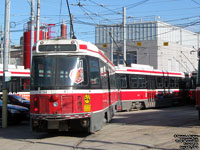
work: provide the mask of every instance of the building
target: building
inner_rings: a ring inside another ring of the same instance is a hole
[[[155,69],[172,71],[191,72],[197,69],[198,62],[197,61],[197,51],[199,47],[199,34],[187,30],[182,28],[178,27],[156,20],[157,21],[140,22],[128,23],[126,26],[126,45],[127,57],[126,61],[128,65],[132,63],[150,65],[154,67]],[[108,25],[101,24],[96,26],[95,31],[95,43],[99,48],[103,50],[108,57],[111,58],[111,45],[113,45],[113,62],[116,66],[118,64],[123,64],[123,28],[122,24]]]

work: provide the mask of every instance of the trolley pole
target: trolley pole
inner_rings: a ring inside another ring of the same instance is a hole
[[[2,127],[5,128],[7,127],[7,82],[9,79],[8,80],[9,75],[8,68],[8,59],[9,55],[8,55],[10,40],[10,1],[12,0],[5,0],[5,11],[4,26],[5,24],[4,28],[5,32],[4,33],[4,43],[3,60],[3,100],[2,117]]]
[[[70,25],[70,39],[72,39],[73,35],[73,29],[72,25],[73,25],[74,17],[71,13],[70,15],[71,15],[72,22],[71,20],[72,24],[71,23]]]
[[[123,7],[123,51],[124,55],[123,53],[124,57],[124,62],[126,62],[126,7]]]

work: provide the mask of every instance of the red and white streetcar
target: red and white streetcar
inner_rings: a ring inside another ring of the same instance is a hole
[[[131,67],[127,67],[121,66],[116,67],[116,73],[120,82],[120,95],[121,109],[123,110],[140,109],[155,107],[168,106],[170,106],[177,103],[181,103],[183,102],[182,93],[181,89],[183,89],[181,85],[185,82],[183,80],[185,76],[184,73],[178,72],[168,72],[164,71],[156,70],[151,66],[145,65],[132,64]]]
[[[36,45],[36,51],[33,52],[31,78],[31,109],[30,107],[31,124],[33,131],[47,131],[53,129],[61,131],[78,130],[82,130],[90,132],[94,132],[102,128],[105,122],[110,120],[113,116],[116,110],[116,106],[118,102],[118,91],[116,87],[115,72],[114,66],[104,54],[93,44],[79,40],[71,39],[56,39],[54,40],[45,40],[39,41]]]
[[[9,81],[7,83],[7,89],[9,93],[9,94],[13,94],[18,95],[26,99],[30,100],[30,69],[24,69],[24,66],[20,66],[10,65],[8,67],[8,71]],[[3,83],[3,67],[4,66],[0,65],[0,85],[4,84]],[[1,92],[0,92],[1,95],[3,93]],[[2,89],[1,90],[2,92]]]

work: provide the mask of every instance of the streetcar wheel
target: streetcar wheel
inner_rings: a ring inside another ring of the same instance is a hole
[[[135,106],[137,110],[141,110],[144,109],[144,104],[140,102],[138,103],[136,103]]]

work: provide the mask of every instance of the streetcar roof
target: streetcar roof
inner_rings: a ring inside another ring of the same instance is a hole
[[[81,41],[83,40],[71,39],[55,39],[51,40],[42,40],[37,42],[36,46],[36,50],[37,51],[33,52],[33,56],[36,55],[84,55],[93,56],[99,58],[103,60],[110,65],[114,67],[113,63],[107,58],[101,50],[97,48],[97,46],[89,42]],[[76,49],[69,50],[53,51],[40,51],[39,48],[40,45],[68,45],[72,44],[76,45]]]
[[[155,69],[154,70],[152,66],[145,65],[135,64],[130,67],[121,66],[117,66],[115,67],[116,69],[116,73],[121,74],[134,74],[147,75],[162,76],[168,76],[181,77],[185,77],[184,73],[182,72],[165,71]]]
[[[18,66],[12,65],[8,65],[8,71],[10,76],[13,77],[30,77],[30,69],[24,69],[24,66]],[[0,64],[0,76],[3,76],[3,66],[4,65]]]

